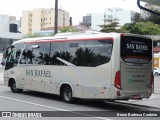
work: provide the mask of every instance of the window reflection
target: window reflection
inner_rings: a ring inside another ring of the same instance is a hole
[[[77,66],[89,66],[93,67],[101,65],[106,63],[110,61],[113,43],[113,41],[111,40],[91,40],[89,41],[80,41],[60,42],[43,43],[33,44],[28,44],[23,52],[21,62],[21,64],[30,64],[49,65],[67,65],[67,63],[70,63]],[[34,45],[38,45],[40,47],[32,49],[32,46]]]
[[[50,47],[50,43],[43,43],[45,44],[40,43],[38,44],[28,44],[23,52],[22,57],[21,64],[36,64],[45,65],[49,65],[50,56],[49,53]],[[36,48],[31,47],[35,45],[36,45],[40,46]]]
[[[19,43],[15,45],[13,45],[7,48],[5,55],[6,59],[5,57],[6,61],[5,70],[9,69],[15,66],[17,66],[18,63],[20,59],[20,54],[21,56],[22,49],[24,46],[24,44],[23,43]]]

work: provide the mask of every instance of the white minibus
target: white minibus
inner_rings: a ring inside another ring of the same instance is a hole
[[[52,37],[32,38],[24,39],[14,42],[11,46],[7,48],[5,55],[6,62],[5,66],[4,79],[5,85],[11,88],[12,92],[21,92],[24,90],[28,90],[54,94],[62,96],[63,100],[68,103],[73,102],[74,98],[86,99],[95,100],[123,100],[136,99],[149,98],[152,92],[153,74],[153,67],[152,62],[153,58],[152,41],[149,37],[141,36],[141,35],[113,33],[88,32],[84,33],[70,33],[61,35],[57,35]]]

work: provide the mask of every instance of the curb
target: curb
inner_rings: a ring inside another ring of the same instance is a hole
[[[137,106],[141,107],[145,107],[157,109],[160,109],[160,107],[149,106],[140,104],[137,104],[129,102],[125,102],[121,101],[123,102],[119,101],[116,101],[116,103],[124,104]]]

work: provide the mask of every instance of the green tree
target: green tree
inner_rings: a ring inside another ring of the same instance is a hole
[[[144,22],[150,21],[156,24],[160,24],[160,16],[156,15],[152,13],[147,12],[148,16],[148,17],[142,19],[142,21],[146,21]],[[160,11],[156,9],[154,10],[153,8],[152,10],[158,13],[160,13]]]
[[[103,29],[99,30],[102,32],[107,32],[105,33],[112,32],[119,32],[117,33],[129,32],[127,30],[122,28],[123,29],[119,29],[120,26],[119,25],[118,19],[108,19],[106,20],[107,24],[102,25],[98,25]]]
[[[139,34],[140,32],[136,25],[136,23],[125,23],[127,24],[123,24],[125,25],[120,28],[123,29],[129,32],[130,33]]]
[[[59,31],[63,33],[68,32],[76,32],[80,31],[71,26],[64,26],[66,27],[59,28]]]
[[[140,30],[140,34],[147,35],[145,34],[155,35],[159,35],[160,33],[160,25],[156,24],[153,24],[155,23],[148,21],[150,22],[143,22],[137,23],[137,26]]]
[[[30,38],[43,37],[50,36],[54,36],[54,34],[50,34],[46,35],[42,34],[27,34],[22,37],[24,38]]]
[[[133,21],[136,22],[141,22],[142,21],[141,16],[139,13],[135,13],[134,18],[133,16]]]
[[[120,26],[118,25],[119,23],[117,19],[108,19],[106,20],[107,24],[102,25],[98,25],[103,29],[99,30],[102,32],[116,32],[118,27]]]
[[[156,24],[152,22],[148,21],[149,22],[145,22],[133,23],[128,23],[126,24],[121,28],[126,30],[130,33],[136,34],[149,35],[159,35],[160,33],[160,25]]]

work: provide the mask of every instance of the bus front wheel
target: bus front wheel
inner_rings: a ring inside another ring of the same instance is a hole
[[[72,103],[73,102],[72,91],[71,87],[69,86],[65,86],[62,93],[62,97],[64,101],[64,102],[68,103]]]
[[[23,89],[17,89],[16,87],[16,83],[13,79],[13,81],[11,81],[10,86],[11,91],[15,93],[18,93],[23,92]]]

